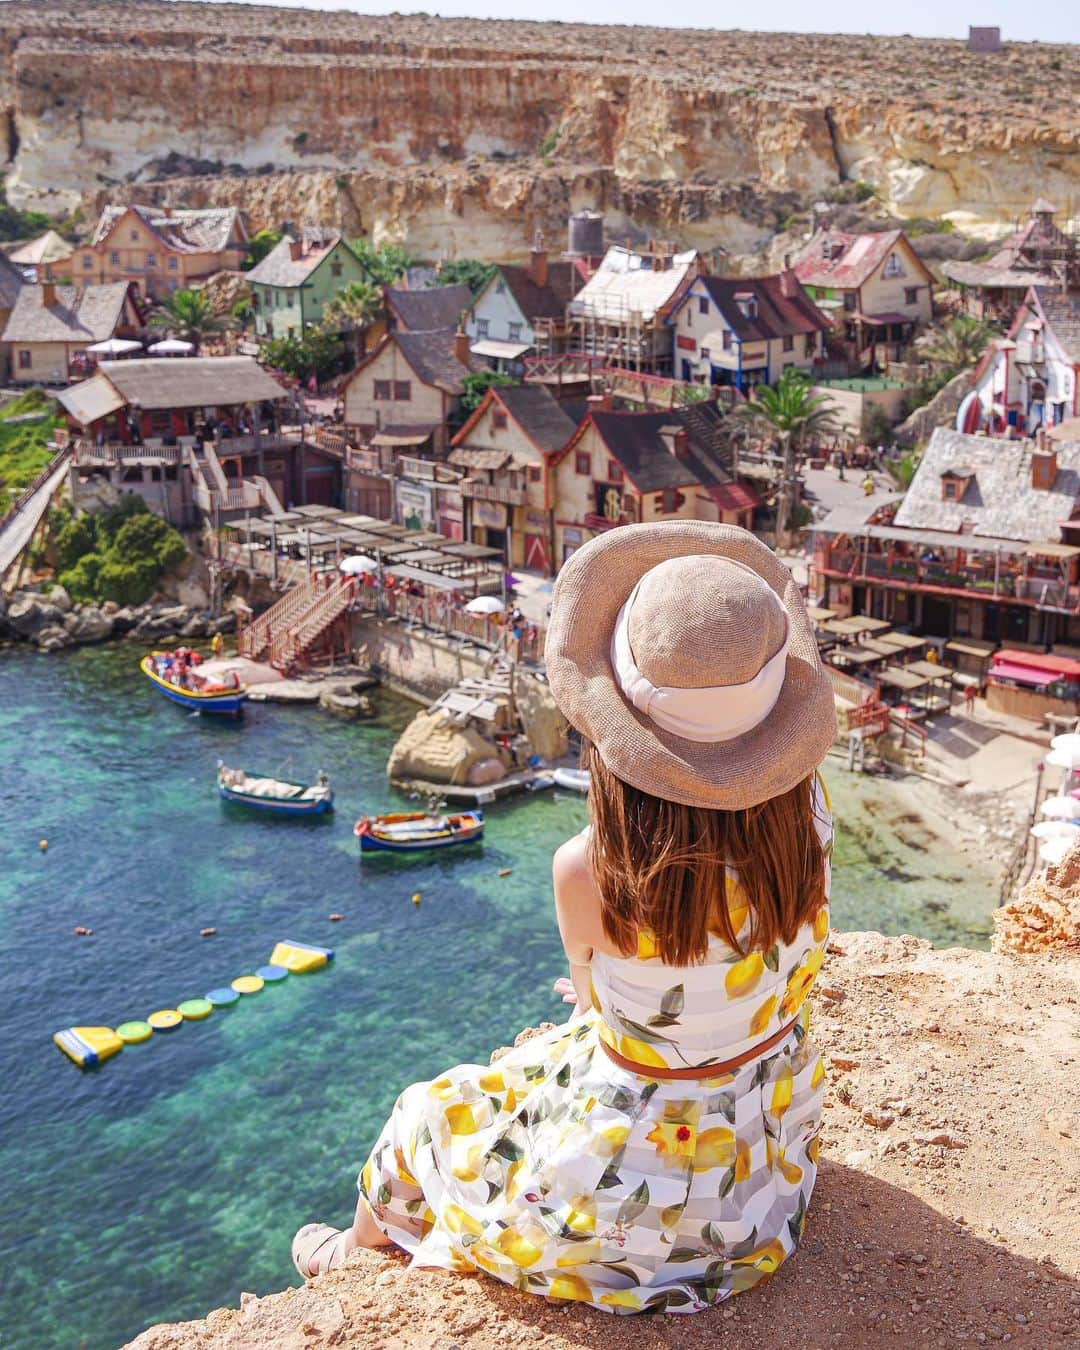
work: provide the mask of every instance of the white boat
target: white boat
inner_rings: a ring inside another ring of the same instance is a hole
[[[583,793],[588,793],[590,786],[590,775],[588,770],[559,767],[553,771],[553,780],[556,785],[563,788]]]

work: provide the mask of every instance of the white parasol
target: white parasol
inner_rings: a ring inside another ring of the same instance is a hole
[[[142,343],[136,340],[128,339],[122,339],[113,337],[87,346],[86,351],[98,355],[120,355],[141,349]]]
[[[194,349],[194,344],[183,340],[170,337],[159,341],[151,345],[147,350],[151,353],[157,355],[181,355],[191,353]]]
[[[1041,805],[1041,812],[1045,817],[1066,821],[1080,821],[1080,801],[1070,796],[1050,796]]]
[[[1046,757],[1045,761],[1047,765],[1073,770],[1080,769],[1080,745],[1067,744],[1059,747],[1055,746]]]
[[[465,611],[472,614],[489,615],[501,614],[505,608],[503,603],[497,596],[489,595],[476,597],[465,605]]]
[[[362,573],[375,573],[378,568],[378,563],[373,559],[364,555],[351,555],[342,560],[338,570],[348,575],[358,575]]]
[[[1073,845],[1073,840],[1065,837],[1059,837],[1042,842],[1039,847],[1039,858],[1041,862],[1050,865],[1057,865],[1062,861]]]
[[[1080,837],[1080,823],[1058,819],[1042,821],[1031,828],[1030,834],[1041,840],[1047,840],[1055,838],[1063,838],[1074,839]]]

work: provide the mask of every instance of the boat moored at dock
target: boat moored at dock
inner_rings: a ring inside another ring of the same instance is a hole
[[[357,821],[353,831],[359,841],[361,852],[403,852],[424,851],[471,843],[481,839],[484,831],[484,816],[480,810],[448,814],[426,813],[394,813],[377,816],[366,816]]]
[[[242,769],[229,768],[219,761],[218,770],[218,791],[223,800],[245,808],[295,817],[308,817],[326,814],[333,811],[334,795],[327,775],[320,773],[314,785],[250,774]]]
[[[202,659],[199,653],[186,648],[180,648],[173,652],[153,651],[141,660],[139,668],[164,697],[188,709],[211,714],[237,716],[241,713],[247,696],[247,687],[233,674],[231,684],[201,675],[199,669]]]

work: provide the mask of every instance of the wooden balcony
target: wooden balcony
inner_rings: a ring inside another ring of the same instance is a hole
[[[459,484],[462,496],[515,506],[523,506],[527,504],[528,497],[527,490],[490,484],[480,480],[465,478]]]

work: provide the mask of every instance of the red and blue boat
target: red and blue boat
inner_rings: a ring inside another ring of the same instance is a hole
[[[217,715],[240,716],[247,696],[247,686],[237,681],[232,687],[217,679],[200,675],[201,655],[189,649],[179,649],[175,652],[153,651],[140,661],[140,668],[144,674],[164,697],[190,710]]]
[[[484,815],[479,809],[451,814],[421,813],[397,813],[362,817],[353,827],[362,853],[373,852],[402,853],[433,850],[472,843],[481,839],[484,831]]]

